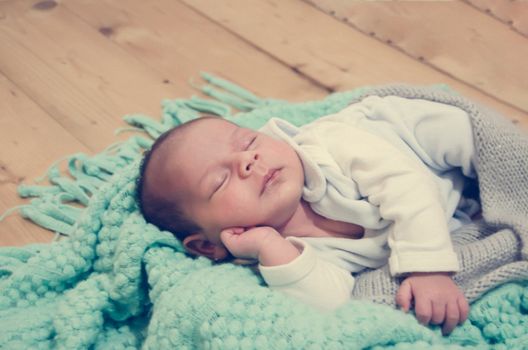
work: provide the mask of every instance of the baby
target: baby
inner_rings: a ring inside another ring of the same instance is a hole
[[[469,221],[475,211],[461,195],[468,178],[475,178],[473,163],[474,152],[471,126],[467,114],[459,108],[424,100],[371,96],[333,115],[326,116],[299,128],[281,119],[272,118],[259,132],[241,127],[217,117],[203,117],[169,130],[158,139],[143,160],[138,187],[138,194],[141,210],[147,221],[175,234],[190,253],[221,261],[231,255],[237,258],[258,260],[260,272],[268,285],[322,309],[331,310],[347,302],[354,285],[353,274],[367,268],[378,268],[388,263],[392,275],[403,280],[396,296],[396,303],[406,312],[413,306],[417,319],[424,324],[439,324],[446,335],[467,318],[469,307],[466,299],[450,276],[460,268],[450,240],[450,232]]]

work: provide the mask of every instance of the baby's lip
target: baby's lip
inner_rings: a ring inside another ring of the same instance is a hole
[[[275,179],[280,171],[280,169],[270,169],[263,178],[263,180],[260,194],[262,194],[265,190],[268,184],[269,183]]]

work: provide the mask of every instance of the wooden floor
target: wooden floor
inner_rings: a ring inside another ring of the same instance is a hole
[[[160,101],[165,98],[188,97],[195,93],[188,82],[202,71],[212,72],[249,88],[258,95],[299,101],[320,98],[331,92],[345,90],[367,84],[402,82],[421,84],[446,83],[468,96],[498,109],[523,128],[528,128],[528,1],[489,0],[441,1],[261,0],[44,0],[0,0],[0,212],[24,202],[17,197],[16,187],[44,173],[53,161],[76,152],[96,153],[118,139],[112,131],[125,125],[121,118],[125,114],[139,112],[159,117]],[[53,235],[12,214],[0,223],[0,245],[17,245],[50,240]]]

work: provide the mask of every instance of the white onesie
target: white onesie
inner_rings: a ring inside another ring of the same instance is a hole
[[[424,100],[403,98],[394,96],[383,97],[371,96],[335,114],[323,117],[299,128],[283,120],[272,118],[260,131],[287,142],[296,150],[302,162],[305,176],[303,199],[309,203],[315,212],[330,219],[358,224],[365,228],[364,239],[288,237],[302,252],[296,259],[285,265],[268,267],[259,265],[260,273],[270,287],[294,296],[323,310],[332,310],[349,300],[354,284],[352,273],[389,264],[391,275],[397,275],[409,272],[458,271],[458,262],[449,237],[450,232],[466,222],[479,208],[473,203],[461,203],[461,194],[467,177],[475,178],[473,162],[474,150],[472,131],[467,113],[456,107]]]

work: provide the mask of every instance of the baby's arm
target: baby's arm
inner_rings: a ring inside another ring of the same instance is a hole
[[[362,195],[378,208],[381,217],[392,222],[389,230],[388,243],[391,249],[389,263],[391,275],[412,274],[401,287],[399,295],[400,305],[408,310],[413,299],[418,318],[423,322],[444,323],[444,333],[449,333],[455,324],[466,317],[465,307],[467,303],[462,294],[451,278],[441,272],[453,272],[459,270],[458,261],[450,240],[446,215],[438,188],[432,177],[423,164],[413,159],[382,139],[364,131],[351,128],[347,130],[345,125],[341,128],[334,128],[335,133],[344,133],[331,139],[346,140],[348,147],[335,143],[335,152],[339,157],[338,146],[344,149],[354,151],[354,156],[342,155],[340,166],[355,180]],[[427,274],[430,278],[425,278],[416,272]],[[461,306],[457,306],[460,297]]]
[[[438,325],[443,323],[442,332],[445,335],[449,334],[458,324],[462,324],[467,318],[469,310],[469,306],[467,301],[463,294],[453,281],[448,273],[434,272],[430,273],[413,273],[402,282],[396,297],[396,301],[406,313],[410,308],[411,302],[414,298],[414,308],[416,317],[421,323],[426,325],[430,323]]]
[[[405,309],[409,309],[411,300],[414,300],[414,307],[418,320],[425,324],[443,324],[443,334],[449,334],[459,322],[463,322],[467,316],[467,302],[462,293],[446,272],[454,272],[458,270],[458,261],[451,242],[444,210],[435,185],[428,174],[396,152],[387,158],[377,152],[371,152],[372,158],[365,162],[378,161],[369,165],[378,169],[369,176],[368,172],[354,169],[360,187],[372,203],[378,205],[382,217],[392,221],[388,242],[392,252],[389,261],[391,273],[395,276],[408,273],[412,274],[403,283],[398,294],[398,303]],[[389,146],[386,154],[391,155]],[[381,144],[378,149],[384,149]]]
[[[331,311],[347,302],[350,298],[351,293],[354,286],[354,279],[349,272],[335,265],[318,258],[313,248],[298,238],[293,237],[283,238],[275,229],[268,227],[257,227],[246,231],[242,228],[230,229],[222,232],[221,238],[227,248],[235,257],[258,259],[260,272],[269,287],[294,297],[322,311]]]

